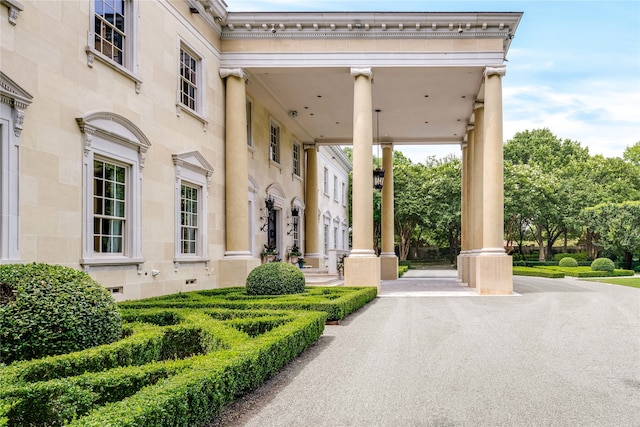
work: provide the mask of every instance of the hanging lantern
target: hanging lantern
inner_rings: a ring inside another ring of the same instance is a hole
[[[379,191],[382,190],[384,182],[384,170],[380,167],[376,167],[373,172],[373,185],[374,189]],[[380,108],[375,110],[376,114],[377,136],[378,154],[378,158],[379,156],[380,143],[379,136],[379,113],[381,112]]]
[[[382,190],[384,182],[384,173],[385,175],[384,169],[383,169],[379,167],[373,170],[373,183],[374,189],[378,190],[378,191]]]

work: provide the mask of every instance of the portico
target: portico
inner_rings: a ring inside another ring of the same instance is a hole
[[[461,144],[463,161],[462,252],[458,260],[459,279],[482,294],[510,294],[512,290],[511,261],[502,248],[503,222],[502,101],[501,81],[505,73],[504,59],[522,13],[229,13],[222,29],[221,76],[226,79],[227,115],[240,115],[247,91],[281,118],[304,145],[306,160],[305,258],[312,266],[320,263],[317,176],[317,147],[324,145],[353,145],[352,251],[345,261],[345,286],[379,285],[381,279],[396,279],[398,258],[394,255],[393,185],[392,153],[394,144]],[[224,262],[234,265],[239,262],[249,270],[254,263],[247,246],[249,238],[233,231],[247,210],[244,200],[230,203],[229,195],[246,191],[247,173],[242,167],[242,153],[235,153],[230,145],[236,143],[246,150],[246,121],[227,117],[227,128],[227,218],[233,216],[235,224],[227,227],[227,249]],[[384,111],[382,151],[385,180],[382,197],[382,252],[379,258],[373,250],[372,156],[373,152],[373,113],[377,109]]]

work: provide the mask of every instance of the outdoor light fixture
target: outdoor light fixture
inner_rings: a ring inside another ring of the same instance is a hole
[[[260,210],[263,214],[260,218],[260,219],[263,223],[260,229],[260,231],[267,231],[268,227],[270,214],[274,207],[274,199],[269,195],[265,200],[265,208],[261,208]]]
[[[297,206],[293,206],[291,210],[293,218],[294,217],[298,217],[299,215],[299,208]]]
[[[382,190],[384,181],[384,169],[380,167],[376,167],[373,172],[373,188],[379,191]],[[377,136],[378,154],[378,158],[379,156],[380,143],[379,136],[379,113],[381,112],[380,108],[375,110],[376,114]]]

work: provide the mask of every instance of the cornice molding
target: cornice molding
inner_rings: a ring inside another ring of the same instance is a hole
[[[275,12],[229,12],[222,28],[221,40],[256,39],[392,39],[459,38],[467,39],[488,38],[504,38],[506,48],[514,34],[522,16],[522,12],[507,12],[501,13],[483,12],[471,13],[467,12],[453,13],[387,12],[303,12],[297,13]]]
[[[1,102],[16,108],[23,109],[27,108],[31,104],[33,97],[7,76],[0,70],[0,94]]]

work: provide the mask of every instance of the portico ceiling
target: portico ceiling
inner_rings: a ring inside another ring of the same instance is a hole
[[[289,128],[300,141],[344,145],[351,144],[353,120],[353,78],[350,73],[351,67],[370,68],[373,72],[372,109],[380,109],[379,117],[380,141],[398,144],[458,144],[464,141],[467,125],[473,121],[474,102],[483,99],[483,73],[486,66],[501,66],[522,14],[514,13],[391,14],[387,13],[369,14],[283,14],[274,13],[244,14],[229,13],[222,28],[222,40],[270,40],[270,51],[223,50],[220,67],[243,68],[248,76],[247,92],[270,110],[276,119]],[[314,37],[319,39],[336,38],[387,40],[413,39],[498,38],[503,41],[503,50],[478,50],[432,51],[407,50],[305,51],[286,49],[296,39],[307,40]],[[376,139],[376,113],[372,111],[374,143]],[[278,42],[285,48],[279,51]]]

